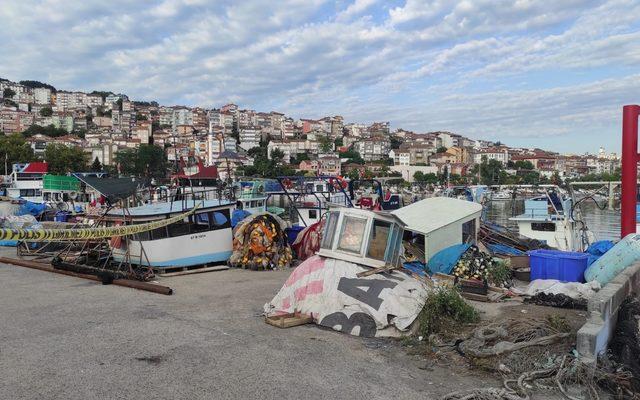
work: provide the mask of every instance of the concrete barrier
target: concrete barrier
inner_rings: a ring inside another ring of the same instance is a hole
[[[640,293],[640,262],[636,262],[621,272],[610,282],[603,287],[588,303],[588,320],[580,329],[577,334],[577,349],[585,362],[590,363],[596,362],[598,354],[605,351],[616,325],[619,307],[626,298],[633,293]]]

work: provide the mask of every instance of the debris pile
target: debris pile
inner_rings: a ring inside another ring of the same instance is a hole
[[[292,251],[287,242],[287,238],[282,227],[286,223],[276,216],[268,213],[263,213],[249,216],[235,228],[233,240],[233,253],[229,260],[230,266],[255,270],[277,269],[289,267],[292,260]]]

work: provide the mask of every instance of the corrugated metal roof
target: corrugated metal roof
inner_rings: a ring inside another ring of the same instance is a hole
[[[407,225],[405,229],[425,234],[429,233],[463,219],[473,216],[476,214],[480,215],[482,211],[482,206],[478,203],[451,198],[441,197],[434,197],[425,199],[393,211],[392,214],[396,215]]]

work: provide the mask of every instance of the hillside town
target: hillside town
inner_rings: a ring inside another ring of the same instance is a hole
[[[0,111],[0,130],[6,135],[21,134],[32,149],[34,159],[44,159],[47,146],[61,145],[83,149],[87,166],[93,161],[93,166],[126,173],[120,153],[150,145],[156,146],[163,150],[169,169],[179,163],[217,165],[222,179],[239,175],[268,175],[276,172],[350,177],[397,176],[408,182],[473,183],[497,184],[516,183],[532,184],[588,177],[600,179],[615,178],[619,167],[619,157],[614,153],[607,154],[602,147],[597,154],[561,154],[538,148],[513,148],[498,142],[470,138],[451,132],[413,132],[398,128],[392,130],[389,122],[362,123],[346,121],[339,115],[315,119],[305,118],[295,119],[281,112],[244,109],[233,103],[214,108],[160,105],[156,102],[133,101],[125,94],[57,90],[53,86],[35,81],[14,82],[0,78],[0,93],[2,100]],[[275,153],[276,163],[287,168],[280,169],[255,167],[256,158],[261,156],[272,161]],[[225,151],[233,153],[234,157],[221,157]],[[32,160],[12,159],[12,163]],[[12,158],[8,150],[4,159]],[[484,161],[486,168],[479,168]]]

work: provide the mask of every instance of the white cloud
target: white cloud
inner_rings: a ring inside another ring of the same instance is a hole
[[[475,135],[544,136],[555,130],[543,119],[558,118],[563,132],[610,128],[617,117],[615,92],[618,102],[634,100],[640,55],[640,0],[580,0],[548,1],[510,0],[408,0],[392,8],[377,0],[352,0],[346,3],[323,0],[244,1],[164,0],[152,4],[122,0],[98,1],[23,0],[4,3],[0,10],[0,76],[12,79],[39,79],[63,88],[84,90],[105,89],[124,92],[137,99],[157,100],[166,104],[182,103],[215,106],[232,99],[248,107],[279,109],[297,116],[341,113],[353,120],[392,120],[395,126],[405,126],[416,130],[455,129]],[[571,101],[577,113],[553,112],[570,108]],[[565,101],[552,101],[550,94],[561,96]],[[616,78],[627,86],[616,87]]]

